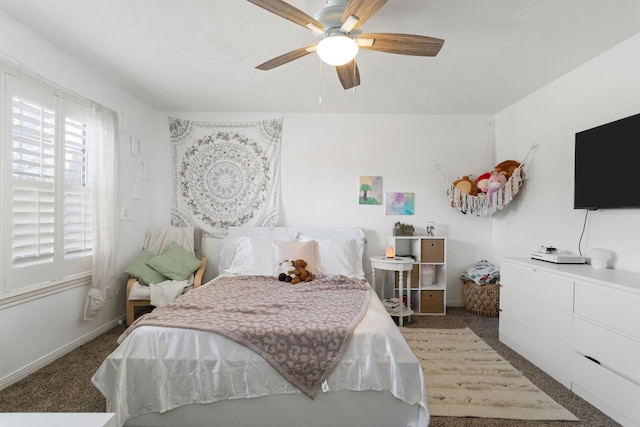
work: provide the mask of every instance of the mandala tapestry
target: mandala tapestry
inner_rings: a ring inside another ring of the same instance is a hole
[[[281,139],[283,119],[277,119],[246,123],[212,123],[193,121],[169,117],[169,124],[173,162],[173,195],[171,223],[175,226],[196,226],[202,228],[207,236],[225,238],[229,226],[275,226],[278,218],[279,196],[279,168]]]

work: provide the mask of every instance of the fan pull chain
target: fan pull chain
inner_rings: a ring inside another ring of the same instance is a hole
[[[355,60],[354,60],[352,70],[353,72],[352,77],[352,81],[355,82],[356,80],[356,69]],[[352,89],[352,94],[355,95],[356,95],[356,91],[357,85],[354,84],[353,88]]]
[[[319,61],[318,60],[320,69],[319,74],[319,104],[322,104],[322,65],[322,61]]]

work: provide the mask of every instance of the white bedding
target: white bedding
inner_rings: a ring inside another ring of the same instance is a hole
[[[164,412],[183,405],[215,402],[220,400],[258,397],[274,394],[300,394],[298,390],[286,381],[261,357],[247,348],[219,335],[201,331],[144,326],[137,329],[106,359],[91,380],[107,399],[107,411],[116,413],[119,425],[123,425],[127,419],[150,412]],[[369,390],[379,391],[387,390],[398,399],[410,405],[420,405],[420,426],[428,426],[427,397],[421,368],[399,331],[378,299],[371,298],[368,312],[355,331],[343,359],[326,381],[325,392],[348,390],[356,391]]]
[[[420,364],[378,298],[371,297],[366,315],[355,330],[344,355],[339,364],[326,380],[320,393],[312,400],[288,382],[263,358],[251,350],[216,333],[186,329],[146,326],[137,327],[103,363],[91,379],[107,400],[107,411],[116,413],[118,425],[153,426],[241,426],[254,425],[280,427],[289,426],[344,426],[381,427],[398,426],[427,427],[429,420],[425,382]],[[317,239],[316,267],[323,266],[335,273],[363,278],[362,263],[366,238],[362,229],[355,227],[305,228],[295,227],[229,227],[229,235],[221,251],[219,272],[225,272],[230,266],[255,269],[263,274],[276,262],[277,250],[273,250],[272,242]],[[255,239],[241,251],[239,243],[244,235]],[[251,260],[243,266],[242,260]],[[243,251],[248,247],[255,252]]]

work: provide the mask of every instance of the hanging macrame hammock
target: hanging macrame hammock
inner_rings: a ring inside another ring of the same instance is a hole
[[[538,145],[534,144],[524,159],[513,171],[502,188],[492,192],[481,192],[477,195],[469,194],[463,191],[450,180],[440,166],[436,165],[442,173],[443,181],[443,187],[445,194],[449,199],[452,207],[456,208],[463,213],[478,216],[487,216],[491,215],[497,211],[506,208],[519,192],[523,185],[526,178],[526,169],[528,165],[530,155],[537,149]]]

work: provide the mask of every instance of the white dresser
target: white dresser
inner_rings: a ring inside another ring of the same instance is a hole
[[[626,426],[640,426],[640,274],[608,269],[595,269],[588,265],[556,264],[524,258],[506,258],[501,263],[500,340],[616,421]]]

